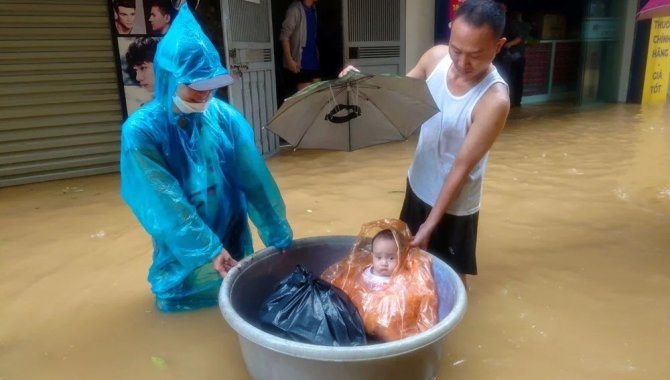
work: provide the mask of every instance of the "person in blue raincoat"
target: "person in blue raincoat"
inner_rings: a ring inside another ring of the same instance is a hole
[[[285,215],[285,207],[277,186],[255,145],[253,131],[242,115],[227,103],[212,97],[212,90],[231,84],[233,80],[221,64],[219,55],[198,24],[188,7],[183,4],[169,31],[160,42],[154,59],[155,81],[155,99],[132,114],[122,126],[121,167],[121,195],[152,238],[154,247],[153,260],[148,276],[159,310],[168,312],[193,309],[216,304],[222,277],[243,257],[254,252],[247,217],[253,221],[264,244],[282,249],[288,247],[292,240],[292,232]]]

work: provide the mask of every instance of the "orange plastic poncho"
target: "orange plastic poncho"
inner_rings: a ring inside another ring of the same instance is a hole
[[[368,335],[383,341],[391,341],[414,335],[431,327],[437,322],[437,297],[432,272],[431,259],[429,255],[417,248],[413,248],[409,246],[411,236],[408,227],[404,222],[394,219],[384,219],[364,224],[350,255],[345,259],[335,264],[324,271],[322,278],[343,290],[350,298],[360,315]],[[371,283],[365,273],[372,264],[372,239],[379,232],[386,229],[391,229],[398,249],[398,258],[397,265],[385,285]]]

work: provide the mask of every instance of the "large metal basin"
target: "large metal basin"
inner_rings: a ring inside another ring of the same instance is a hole
[[[355,240],[354,236],[329,236],[295,240],[291,248],[284,253],[272,248],[265,249],[245,259],[225,277],[219,295],[219,306],[224,318],[238,334],[242,353],[250,376],[255,380],[367,380],[371,379],[396,380],[427,380],[434,379],[439,369],[446,336],[460,321],[466,309],[466,292],[456,273],[442,261],[433,256],[433,271],[439,295],[439,322],[433,328],[411,337],[392,342],[353,347],[334,347],[305,344],[278,337],[260,330],[258,317],[262,302],[273,290],[275,284],[294,270],[297,264],[301,264],[318,275],[329,266],[345,257],[350,251]]]

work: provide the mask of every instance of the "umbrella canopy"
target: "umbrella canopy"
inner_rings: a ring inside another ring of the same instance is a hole
[[[344,150],[349,151],[373,145],[406,139],[422,123],[439,111],[424,81],[412,78],[390,75],[370,75],[352,72],[342,78],[315,83],[287,99],[270,122],[267,127],[296,148]]]
[[[638,14],[638,20],[649,19],[660,17],[665,17],[670,16],[670,0],[649,0],[646,5],[642,8]]]

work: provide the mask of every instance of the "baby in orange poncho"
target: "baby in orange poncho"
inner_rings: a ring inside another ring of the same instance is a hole
[[[437,298],[432,273],[430,256],[417,248],[409,247],[410,235],[409,230],[403,222],[395,219],[384,219],[363,225],[357,241],[350,255],[342,261],[330,267],[323,273],[322,278],[343,290],[348,295],[360,314],[367,334],[372,337],[384,341],[392,341],[413,335],[428,329],[437,322]]]

